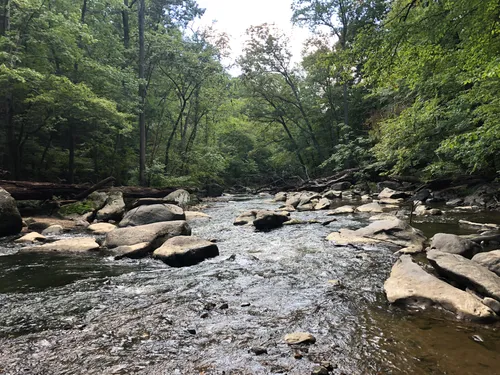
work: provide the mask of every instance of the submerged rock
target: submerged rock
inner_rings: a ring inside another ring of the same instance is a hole
[[[199,263],[206,259],[215,257],[219,255],[219,251],[217,245],[213,243],[196,237],[188,236],[178,236],[168,240],[160,247],[154,251],[153,256],[161,260],[172,267],[180,267],[191,266]]]
[[[436,250],[427,251],[427,258],[434,268],[442,275],[452,280],[465,287],[469,287],[484,296],[493,298],[500,301],[500,277],[491,271],[477,263],[460,255],[446,253]]]
[[[191,229],[186,221],[171,221],[165,222],[155,223],[132,227],[118,228],[108,233],[105,240],[104,245],[109,248],[115,248],[121,246],[130,246],[145,242],[150,243],[153,248],[156,248],[160,246],[168,239],[177,236],[191,234]]]
[[[474,296],[450,285],[443,281],[425,272],[420,266],[413,262],[411,256],[407,255],[402,255],[392,268],[389,279],[384,284],[384,289],[389,302],[413,307],[422,308],[434,306],[442,308],[456,314],[461,318],[472,320],[488,322],[497,318],[495,313]]]
[[[22,250],[23,251],[53,252],[64,253],[85,253],[91,251],[98,250],[99,246],[93,237],[75,237],[73,238],[59,240],[54,242],[32,247],[27,248]]]
[[[476,262],[481,265],[485,267],[496,274],[496,275],[500,276],[500,250],[494,250],[488,252],[476,254],[472,259],[472,261]]]
[[[144,225],[153,223],[180,220],[185,220],[186,217],[183,209],[175,205],[169,204],[157,204],[153,205],[146,205],[140,206],[129,211],[124,215],[123,219],[118,226],[122,227]]]
[[[397,219],[376,221],[366,227],[356,230],[342,229],[338,232],[331,233],[326,240],[333,241],[338,245],[343,245],[384,244],[390,246],[394,246],[401,248],[400,252],[405,253],[415,253],[423,251],[426,239],[422,232],[412,227],[404,221]]]
[[[468,239],[463,238],[456,235],[443,233],[438,233],[433,236],[430,248],[433,249],[452,254],[458,254],[470,259],[476,254],[482,250],[482,247],[478,244]]]
[[[0,237],[4,236],[13,235],[20,233],[22,229],[22,219],[17,207],[16,202],[14,199],[7,191],[0,187]]]

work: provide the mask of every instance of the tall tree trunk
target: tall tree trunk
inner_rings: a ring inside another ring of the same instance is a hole
[[[73,124],[70,124],[69,128],[68,141],[69,155],[68,168],[67,183],[72,184],[73,184],[74,180],[75,160],[75,141],[74,128]]]
[[[344,115],[344,123],[347,127],[349,122],[348,113],[349,108],[348,101],[348,90],[347,83],[346,81],[343,85],[343,97]]]
[[[126,50],[130,49],[130,36],[129,15],[129,2],[128,0],[124,0],[124,4],[125,8],[122,12],[123,32],[123,43]]]
[[[144,38],[145,16],[145,0],[139,0],[138,14],[139,32],[139,76],[140,82],[139,89],[140,105],[139,122],[140,140],[139,175],[139,181],[143,187],[146,183],[145,169],[146,163],[146,135],[145,112],[145,107],[146,89],[144,81],[145,79],[145,42]]]

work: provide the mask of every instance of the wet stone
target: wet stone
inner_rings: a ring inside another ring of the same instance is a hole
[[[321,366],[316,366],[318,367],[314,367],[311,373],[313,375],[328,375],[329,373],[329,372],[326,368]]]
[[[316,342],[316,341],[315,337],[311,334],[306,332],[293,332],[295,333],[287,334],[284,338],[286,343],[290,345],[301,344],[312,344]]]
[[[266,354],[268,353],[266,348],[260,347],[253,347],[249,350],[253,353],[258,356],[261,355]]]

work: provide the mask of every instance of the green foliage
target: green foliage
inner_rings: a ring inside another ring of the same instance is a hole
[[[82,215],[86,213],[91,212],[95,210],[95,208],[91,201],[81,201],[83,202],[78,202],[66,205],[62,207],[58,211],[60,215],[67,216],[75,214],[80,215]]]

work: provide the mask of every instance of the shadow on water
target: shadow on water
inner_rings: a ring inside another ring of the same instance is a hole
[[[323,239],[332,231],[347,227],[354,229],[366,222],[366,216],[347,215],[328,225],[313,224],[290,226],[266,233],[256,232],[250,227],[235,227],[231,223],[239,213],[251,209],[271,209],[277,206],[262,199],[238,199],[238,201],[213,202],[206,211],[213,219],[193,221],[193,235],[217,240],[221,256],[192,267],[174,269],[153,260],[131,261],[116,261],[103,257],[61,257],[13,254],[0,257],[0,374],[184,374],[225,375],[310,374],[315,364],[328,360],[334,367],[331,374],[401,374],[494,375],[500,373],[499,325],[484,326],[456,321],[454,317],[440,312],[409,312],[388,306],[383,293],[383,284],[396,258],[391,251],[383,247],[352,248],[336,247]],[[293,331],[309,331],[317,338],[316,344],[307,347],[288,347],[282,337]],[[303,220],[329,220],[325,212],[292,213],[292,217]],[[267,353],[257,356],[251,351],[255,347],[265,348]]]

